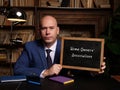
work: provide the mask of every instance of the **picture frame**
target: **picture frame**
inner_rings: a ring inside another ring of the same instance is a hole
[[[94,71],[98,72],[100,71],[100,67],[103,61],[104,57],[104,39],[100,38],[87,38],[71,37],[62,37],[61,48],[60,63],[63,67],[63,68],[74,69],[81,70]]]

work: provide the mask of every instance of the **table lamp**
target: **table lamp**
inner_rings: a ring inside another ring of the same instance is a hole
[[[13,46],[11,45],[18,43],[16,44],[21,43],[22,43],[22,39],[18,39],[17,41],[17,39],[13,39],[12,37],[13,31],[12,33],[13,29],[13,25],[14,26],[20,23],[21,24],[22,24],[27,21],[26,18],[27,18],[26,13],[22,10],[17,8],[13,8],[9,10],[7,16],[7,20],[11,21],[11,25],[10,38],[10,45]],[[10,59],[10,66],[11,70],[10,70],[12,74],[12,62]],[[11,50],[12,50],[12,49],[11,48]]]
[[[10,42],[13,44],[22,43],[22,39],[16,38],[17,39],[12,39],[12,36],[13,26],[18,24],[21,23],[22,24],[26,22],[27,21],[26,18],[27,18],[26,13],[22,10],[17,8],[13,8],[9,10],[7,16],[7,20],[11,21],[11,25],[10,38]]]
[[[7,19],[13,22],[26,22],[26,17],[27,17],[25,12],[23,10],[16,8],[12,8],[14,9],[10,9],[9,13],[8,11]]]

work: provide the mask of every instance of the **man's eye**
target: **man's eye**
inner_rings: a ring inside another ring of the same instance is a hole
[[[54,27],[50,27],[50,29],[54,29]]]
[[[47,28],[44,27],[42,28],[41,29],[41,30],[45,30]]]

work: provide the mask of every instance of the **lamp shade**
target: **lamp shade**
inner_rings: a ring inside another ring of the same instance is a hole
[[[16,21],[21,22],[26,22],[26,18],[27,18],[26,14],[23,10],[15,8],[14,8],[10,9],[10,10],[7,16],[7,19],[11,21],[15,21],[16,23]]]

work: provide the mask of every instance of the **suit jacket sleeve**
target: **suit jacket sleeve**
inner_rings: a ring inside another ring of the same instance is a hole
[[[41,72],[47,67],[46,63],[45,59],[46,61],[44,50],[45,49],[41,46],[43,45],[39,45],[38,46],[37,41],[32,42],[26,43],[26,44],[23,51],[17,61],[14,66],[14,73],[15,75],[19,75],[34,76],[40,76]]]
[[[47,68],[47,62],[46,60],[44,48],[40,40],[35,40],[37,41],[34,41],[26,43],[23,51],[17,61],[14,66],[14,73],[15,75],[19,75],[34,76],[40,76],[41,72],[45,69]],[[55,55],[54,63],[59,63],[60,55],[60,46],[61,44],[59,39],[58,41]]]

